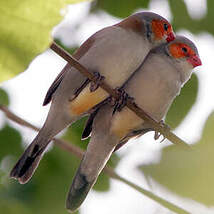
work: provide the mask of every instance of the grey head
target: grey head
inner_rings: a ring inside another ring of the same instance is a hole
[[[144,24],[144,25],[146,28],[147,37],[149,40],[157,45],[164,42],[169,42],[175,39],[175,35],[174,35],[172,27],[168,20],[161,16],[155,13],[151,12],[140,12],[135,14]]]
[[[187,62],[191,67],[192,68],[199,66],[202,64],[200,59],[198,51],[196,46],[192,41],[187,38],[183,36],[181,36],[177,35],[175,40],[166,45],[166,51],[172,59],[173,60],[179,62]]]
[[[198,58],[198,61],[192,66],[195,67],[201,65],[200,56],[199,58],[198,50],[196,46],[192,41],[187,38],[183,36],[178,35],[174,40],[169,43],[162,44],[155,48],[150,51],[151,53],[155,53],[163,55],[169,56],[171,60],[179,62],[184,61],[186,61],[193,57]]]
[[[176,70],[180,72],[181,76],[182,82],[186,82],[190,76],[193,68],[201,65],[202,64],[199,56],[198,51],[195,45],[192,41],[187,38],[183,36],[176,36],[176,39],[167,44],[163,44],[151,50],[150,54],[158,54],[165,59],[169,63],[176,68]]]
[[[172,41],[175,37],[174,33],[173,32],[171,24],[164,18],[161,16],[152,12],[140,12],[132,15],[128,17],[116,25],[129,30],[131,30],[139,34],[140,34],[148,40],[148,41],[154,45],[158,45],[161,43]]]

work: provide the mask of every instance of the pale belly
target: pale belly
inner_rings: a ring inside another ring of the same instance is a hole
[[[99,88],[95,91],[94,92],[90,92],[90,89],[88,85],[80,94],[76,99],[71,102],[69,107],[72,115],[80,115],[86,112],[99,103],[109,96],[108,93],[101,88]]]
[[[163,118],[172,102],[180,90],[181,85],[178,73],[169,65],[166,64],[162,61],[154,56],[152,57],[145,63],[140,72],[136,73],[130,81],[125,88],[125,90],[130,96],[134,97],[136,104],[146,112],[154,119],[159,122]],[[116,112],[112,119],[112,123],[111,130],[114,134],[120,138],[123,138],[132,131],[144,128],[144,125],[147,129],[150,124],[147,124],[139,117],[132,111],[126,107],[120,112]],[[154,62],[160,62],[156,64]]]

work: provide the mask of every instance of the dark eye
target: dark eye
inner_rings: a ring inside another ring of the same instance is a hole
[[[169,26],[168,27],[168,23],[167,25],[165,22],[163,26],[165,31],[167,31]]]
[[[185,53],[187,53],[187,48],[186,47],[182,47],[182,51]]]

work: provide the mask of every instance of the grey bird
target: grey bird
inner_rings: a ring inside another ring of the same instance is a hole
[[[124,91],[133,97],[136,104],[140,107],[156,120],[160,122],[166,114],[170,106],[174,99],[179,93],[182,87],[189,79],[191,77],[192,69],[197,66],[201,65],[201,61],[199,57],[198,52],[194,44],[185,37],[178,36],[175,40],[167,44],[160,45],[160,46],[151,50],[141,66],[124,85]],[[105,104],[99,108],[96,114],[93,114],[86,126],[86,130],[83,132],[89,134],[92,129],[91,138],[84,156],[73,180],[68,196],[66,206],[71,211],[75,211],[82,203],[90,190],[93,186],[102,170],[113,152],[119,148],[130,138],[136,136],[140,136],[153,129],[150,124],[145,122],[132,111],[126,107],[123,108],[116,112],[113,107],[108,104]],[[85,133],[84,137],[88,137]]]
[[[30,144],[12,170],[10,176],[17,179],[22,184],[27,182],[32,176],[40,161],[45,150],[53,137],[66,127],[85,115],[96,105],[109,96],[107,92],[98,87],[103,75],[107,83],[113,88],[120,87],[139,66],[150,50],[158,44],[168,42],[174,39],[173,29],[167,20],[157,14],[148,12],[143,12],[134,14],[115,25],[103,29],[94,34],[85,42],[81,46],[73,55],[78,61],[90,71],[97,74],[97,84],[89,84],[89,81],[73,67],[68,64],[65,67],[55,80],[48,91],[43,104],[45,105],[52,101],[48,115],[44,125],[32,143]]]

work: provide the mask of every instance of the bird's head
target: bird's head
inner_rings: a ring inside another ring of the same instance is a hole
[[[142,12],[136,14],[141,20],[144,24],[146,35],[149,40],[153,43],[158,45],[159,44],[161,43],[173,41],[175,39],[175,35],[173,31],[173,29],[171,25],[166,19],[159,15],[155,13],[149,12]]]
[[[192,69],[198,66],[202,65],[202,63],[198,53],[198,51],[194,43],[185,37],[181,36],[176,36],[176,39],[164,46],[163,46],[165,54],[167,55],[167,58],[171,63],[179,72],[181,76],[181,80],[184,84],[190,77],[192,72]]]
[[[190,67],[190,69],[202,65],[202,63],[198,53],[198,51],[194,43],[188,39],[182,36],[177,36],[175,40],[171,42],[167,45],[167,51],[170,56],[176,63],[180,63],[182,66],[186,67]]]
[[[175,35],[174,33],[171,25],[166,19],[159,15],[151,12],[140,12],[132,15],[125,19],[119,23],[117,25],[125,29],[133,31],[144,37],[146,39],[151,43],[152,43],[153,47],[158,45],[162,43],[169,42],[175,39]]]

